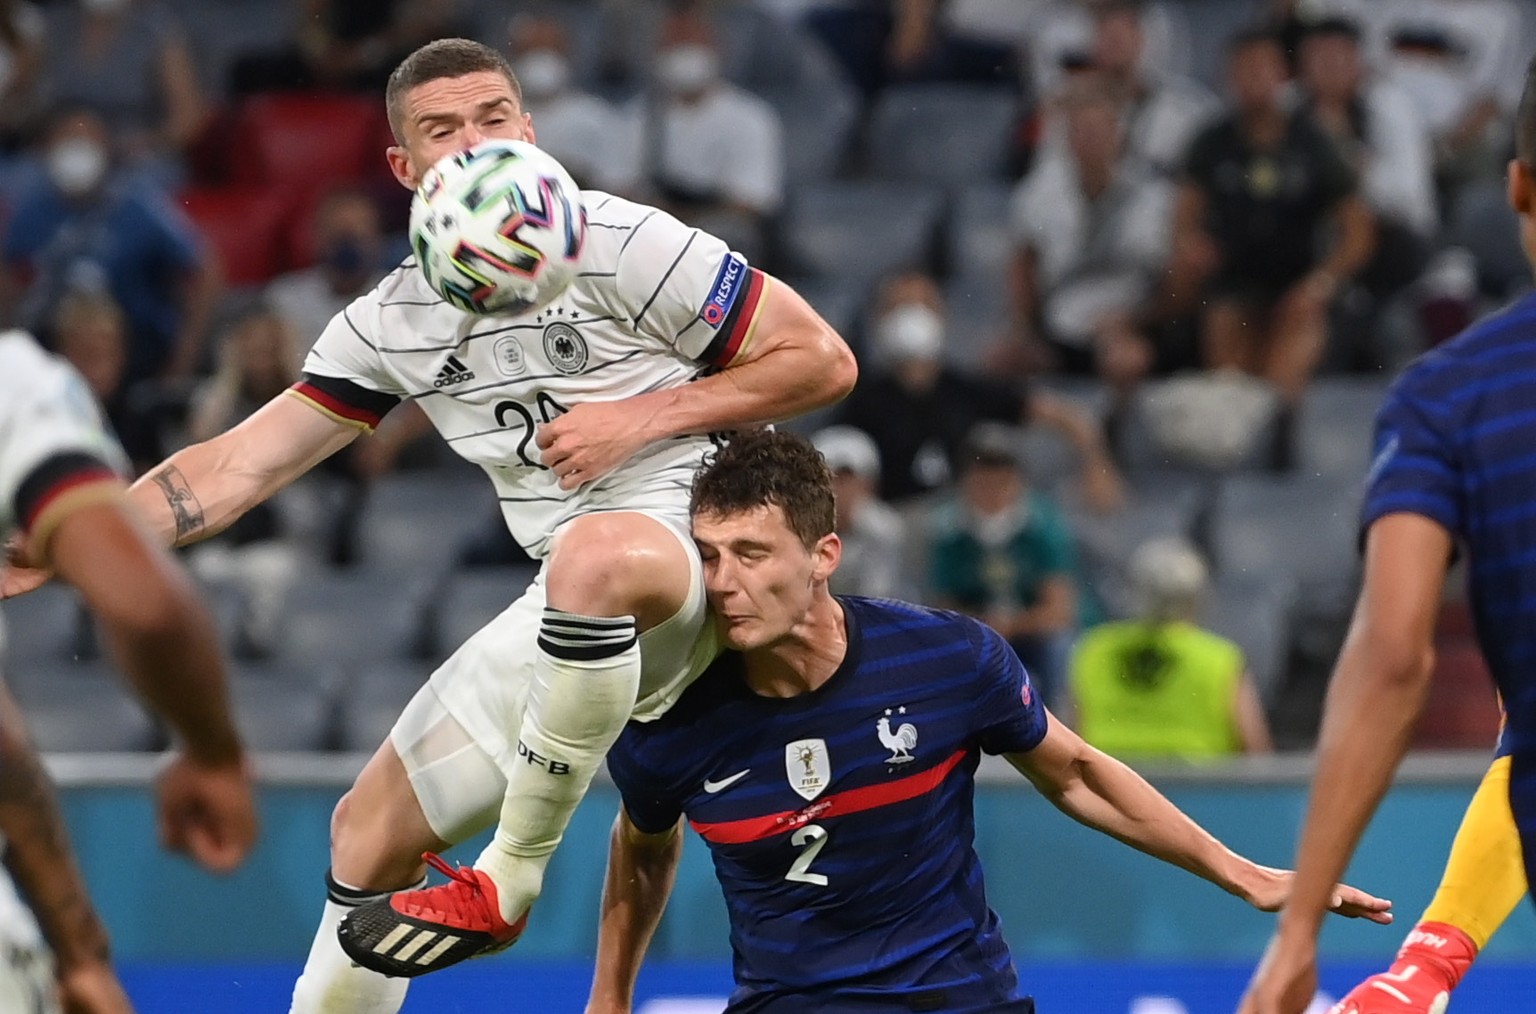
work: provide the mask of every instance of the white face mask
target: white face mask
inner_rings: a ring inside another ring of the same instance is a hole
[[[938,359],[942,349],[944,334],[944,322],[939,314],[926,305],[914,303],[899,306],[888,312],[881,320],[876,329],[876,342],[879,350],[888,361]]]
[[[705,45],[685,44],[670,48],[661,55],[657,68],[658,79],[664,89],[673,94],[696,94],[703,91],[716,80],[719,72],[719,61],[714,51]]]
[[[524,93],[531,98],[542,99],[558,94],[565,89],[569,81],[569,64],[561,54],[553,50],[541,49],[526,52],[517,58],[516,72]]]
[[[87,193],[99,185],[108,170],[108,156],[104,147],[96,142],[82,137],[62,140],[47,151],[46,164],[49,177],[57,188],[67,195],[76,196]]]

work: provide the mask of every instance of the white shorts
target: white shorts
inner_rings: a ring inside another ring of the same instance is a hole
[[[429,825],[442,840],[455,844],[493,824],[498,818],[529,689],[533,682],[537,637],[546,602],[545,574],[542,568],[525,593],[472,637],[438,668],[407,705],[391,731],[390,740],[403,763]],[[701,564],[692,537],[671,518],[642,511],[672,532],[686,552],[690,568],[690,585],[683,607],[669,619],[639,635],[642,675],[633,719],[649,722],[663,714],[719,653],[719,643],[709,620]]]

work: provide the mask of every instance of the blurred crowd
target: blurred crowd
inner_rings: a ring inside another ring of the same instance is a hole
[[[402,257],[408,198],[384,168],[383,80],[402,55],[435,36],[467,35],[504,49],[518,74],[539,141],[585,185],[656,204],[724,238],[758,265],[792,282],[849,340],[861,358],[860,387],[833,413],[791,424],[813,434],[836,474],[845,556],[837,591],[916,598],[980,616],[1014,643],[1053,705],[1077,715],[1088,737],[1122,753],[1196,758],[1306,744],[1355,578],[1352,511],[1370,456],[1370,412],[1396,370],[1529,282],[1501,189],[1513,109],[1536,38],[1536,15],[1514,0],[295,0],[0,0],[0,310],[81,368],[138,467],[234,423],[290,382],[322,326]],[[371,565],[360,531],[368,490],[392,472],[447,468],[419,420],[404,412],[289,501],[280,500],[195,553],[202,577],[241,588],[234,645],[249,658],[282,654],[287,596],[317,555],[337,567]],[[448,567],[523,565],[486,508],[484,523],[449,554]],[[1424,744],[1483,747],[1487,723],[1476,715]]]

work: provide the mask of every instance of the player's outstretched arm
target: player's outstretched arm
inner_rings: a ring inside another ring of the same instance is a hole
[[[229,711],[224,664],[214,623],[186,575],[143,529],[132,510],[118,500],[83,505],[62,519],[40,550],[62,579],[78,589],[88,609],[100,622],[115,660],[144,701],[176,731],[184,752],[163,774],[160,790],[162,839],[167,847],[186,852],[207,869],[223,873],[240,864],[256,839],[256,820],[245,756]]]
[[[1051,715],[1045,739],[1031,751],[1005,755],[1051,803],[1076,820],[1166,862],[1190,871],[1263,910],[1278,911],[1289,889],[1290,873],[1260,866],[1228,849],[1128,766],[1092,747]],[[1342,915],[1390,923],[1390,903],[1343,885],[1332,885],[1328,907]]]
[[[786,420],[835,403],[851,391],[857,377],[857,363],[843,339],[788,284],[768,278],[754,324],[735,357],[717,373],[688,384],[616,401],[583,403],[538,428],[537,439],[543,463],[556,473],[563,488],[570,489],[599,478],[651,443],[681,435],[720,432]]]
[[[209,440],[189,446],[148,471],[130,490],[130,499],[144,514],[158,538],[166,545],[182,546],[219,533],[248,511],[351,442],[361,430],[356,426],[336,419],[285,393],[276,397],[232,429]]]
[[[628,1014],[632,1007],[636,980],[646,951],[658,925],[674,883],[682,848],[681,824],[662,834],[647,834],[636,828],[622,806],[613,828],[603,894],[595,972],[586,1014]]]
[[[1241,1007],[1245,1014],[1301,1014],[1311,1001],[1316,986],[1316,940],[1331,885],[1343,871],[1406,749],[1428,689],[1433,667],[1433,634],[1443,583],[1453,547],[1451,535],[1440,524],[1419,514],[1393,513],[1376,520],[1368,530],[1363,584],[1352,621],[1327,694],[1311,795],[1298,847],[1296,879],[1273,941]]]
[[[52,786],[30,742],[20,713],[5,687],[0,684],[0,831],[6,842],[4,863],[18,890],[26,900],[51,951],[67,1012],[97,1014],[131,1014],[131,1007],[109,964],[108,937],[91,903],[72,854]]]

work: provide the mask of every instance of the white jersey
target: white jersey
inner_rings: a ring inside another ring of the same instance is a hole
[[[98,408],[84,380],[65,361],[46,352],[25,331],[0,332],[0,538],[19,528],[35,533],[36,527],[59,515],[57,508],[90,486],[93,493],[103,480],[118,484],[111,468],[122,466],[122,454],[108,433]]]
[[[597,191],[585,191],[588,235],[577,278],[556,302],[536,313],[505,316],[470,315],[442,301],[410,259],[331,321],[306,360],[304,380],[290,392],[341,421],[371,429],[399,400],[414,399],[452,448],[491,476],[512,536],[534,557],[546,556],[554,529],[574,516],[597,511],[633,508],[670,516],[686,529],[688,489],[711,442],[708,436],[682,436],[652,444],[597,482],[567,492],[543,463],[535,439],[536,427],[581,402],[610,401],[684,385],[709,368],[728,365],[749,340],[768,280],[717,238],[683,224],[665,212]]]
[[[110,466],[120,463],[120,452],[109,436],[94,401],[82,378],[64,361],[47,353],[24,331],[0,332],[0,539],[19,529],[36,536],[68,511],[67,505],[120,486]],[[0,944],[29,949],[41,946],[40,936],[30,912],[23,906],[8,877],[0,875]],[[6,847],[0,836],[0,852]]]

